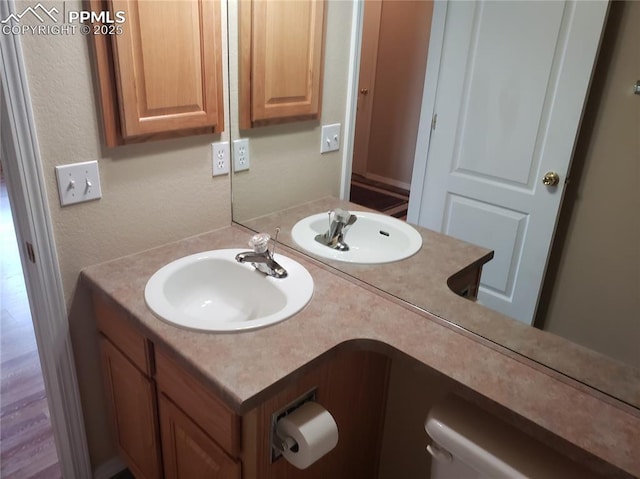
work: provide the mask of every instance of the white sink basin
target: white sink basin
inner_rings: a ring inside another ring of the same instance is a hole
[[[247,250],[235,249],[220,249],[187,256],[170,263],[158,270],[148,281],[145,290],[145,299],[148,306],[158,317],[176,325],[190,329],[218,332],[238,332],[256,329],[285,320],[301,310],[312,297],[314,286],[312,277],[302,265],[292,259],[276,254],[274,259],[288,272],[287,277],[279,279],[264,275],[249,264],[241,264],[235,260],[236,254]]]
[[[355,263],[368,264],[388,263],[404,259],[416,253],[422,247],[422,236],[411,226],[405,222],[383,214],[355,211],[349,212],[357,216],[357,220],[350,226],[345,235],[344,240],[349,247],[349,251],[338,251],[322,244],[315,240],[316,235],[325,233],[329,226],[328,213],[322,213],[306,217],[295,224],[291,232],[293,240],[303,249],[314,255],[333,260]]]

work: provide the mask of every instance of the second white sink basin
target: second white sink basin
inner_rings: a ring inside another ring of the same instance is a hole
[[[288,273],[287,278],[274,278],[259,272],[250,264],[241,264],[235,260],[236,254],[247,250],[235,249],[221,249],[195,254],[181,258],[159,269],[149,280],[145,289],[145,299],[148,306],[158,317],[176,325],[191,329],[218,332],[238,332],[256,329],[285,320],[301,310],[312,297],[314,285],[311,275],[300,263],[276,253],[275,259]]]
[[[320,243],[315,240],[316,235],[325,233],[329,226],[328,213],[322,213],[306,217],[295,224],[291,233],[293,240],[301,247],[308,252],[321,257],[346,262],[368,264],[388,263],[404,259],[416,253],[422,247],[422,237],[412,226],[405,222],[389,216],[372,212],[352,211],[350,213],[357,216],[357,220],[350,226],[345,235],[344,241],[349,247],[349,251],[341,251],[333,249]]]

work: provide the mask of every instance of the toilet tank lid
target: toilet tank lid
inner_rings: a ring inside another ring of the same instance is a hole
[[[449,396],[442,402],[434,406],[430,411],[425,422],[425,428],[428,434],[438,446],[448,451],[453,457],[479,472],[490,477],[503,477],[516,478],[533,477],[558,478],[575,477],[576,472],[582,477],[596,478],[598,476],[503,421],[456,396]]]

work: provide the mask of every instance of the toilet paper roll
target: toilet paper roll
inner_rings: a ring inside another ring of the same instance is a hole
[[[325,408],[314,402],[307,402],[291,413],[278,421],[276,428],[277,433],[281,438],[289,443],[288,438],[292,438],[297,444],[282,452],[286,460],[299,469],[306,469],[336,446],[338,441],[338,427],[333,417]]]

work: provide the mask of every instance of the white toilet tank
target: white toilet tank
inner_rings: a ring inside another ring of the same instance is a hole
[[[599,476],[528,436],[475,406],[455,396],[451,396],[431,409],[425,423],[425,428],[433,442],[427,447],[432,456],[431,479],[536,478],[546,479],[559,478],[595,478]]]

